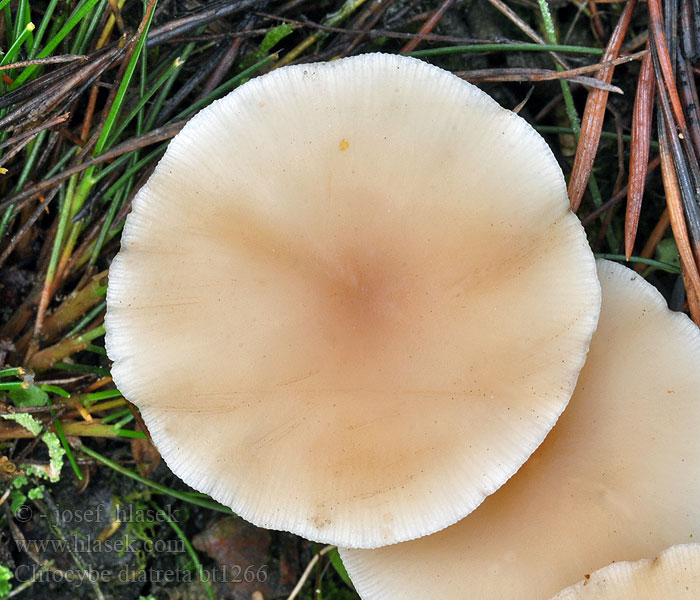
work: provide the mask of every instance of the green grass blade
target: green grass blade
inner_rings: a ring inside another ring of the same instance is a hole
[[[200,580],[206,588],[210,600],[216,600],[208,578],[206,577],[201,563],[193,547],[181,528],[177,524],[167,513],[159,508],[154,502],[150,502],[151,505],[157,512],[159,519],[167,522],[182,542],[195,567]]]
[[[562,45],[555,43],[546,44],[528,43],[518,43],[477,44],[434,48],[414,51],[406,54],[409,56],[420,58],[453,54],[484,52],[555,52],[594,55],[602,55],[602,49],[589,47]]]
[[[233,514],[230,508],[224,506],[209,499],[201,498],[169,488],[168,487],[146,478],[114,462],[88,447],[83,445],[81,449],[82,452],[123,475],[141,483],[159,492],[195,505],[227,514]],[[140,432],[131,432],[134,433],[142,433]]]

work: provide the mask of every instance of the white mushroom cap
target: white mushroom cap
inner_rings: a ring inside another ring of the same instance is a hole
[[[588,358],[569,406],[543,444],[515,476],[460,523],[432,536],[373,551],[343,550],[340,555],[363,600],[431,600],[439,597],[454,600],[543,600],[585,575],[614,561],[627,561],[655,555],[671,545],[696,541],[700,533],[700,330],[684,315],[669,311],[661,295],[635,272],[603,260],[598,267],[604,297],[598,328],[594,334]]]
[[[558,593],[552,600],[697,600],[700,596],[700,544],[684,544],[674,546],[664,551],[654,559],[643,559],[636,562],[624,562],[614,563],[592,573],[578,583]]]
[[[598,317],[599,293],[594,261],[579,222],[568,209],[563,175],[545,142],[523,119],[500,107],[484,93],[445,71],[411,58],[373,54],[326,63],[288,67],[253,80],[198,114],[180,133],[137,198],[124,229],[121,251],[111,267],[107,304],[107,346],[117,386],[140,410],[164,459],[178,476],[259,526],[292,531],[310,539],[353,547],[374,547],[431,533],[459,520],[508,479],[543,440],[570,398]]]

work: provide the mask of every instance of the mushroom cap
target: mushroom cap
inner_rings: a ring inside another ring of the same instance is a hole
[[[636,273],[615,263],[600,261],[598,269],[604,296],[598,326],[571,402],[545,441],[515,476],[460,523],[429,537],[373,551],[343,550],[340,555],[362,599],[422,600],[436,598],[495,600],[543,600],[595,570],[614,561],[636,560],[655,555],[671,545],[694,541],[700,531],[700,331],[685,315],[669,311],[662,296]]]
[[[697,600],[700,596],[700,544],[680,544],[665,550],[654,559],[644,559],[634,562],[620,562],[609,565],[592,573],[576,584],[565,589],[554,596],[551,600]]]
[[[196,115],[173,141],[147,184],[139,191],[123,232],[121,250],[111,266],[107,302],[107,348],[117,386],[139,409],[162,456],[175,474],[258,526],[291,531],[313,540],[353,547],[373,547],[429,534],[457,521],[504,483],[540,444],[570,398],[597,319],[600,295],[593,258],[580,225],[568,208],[563,175],[545,142],[526,122],[456,76],[415,59],[374,53],[327,63],[287,67],[252,80]]]

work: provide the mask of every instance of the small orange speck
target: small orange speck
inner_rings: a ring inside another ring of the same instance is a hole
[[[670,394],[674,393],[674,390],[670,389],[672,390],[667,390],[667,393]]]
[[[340,143],[339,146],[339,150],[341,151],[345,151],[347,150],[349,146],[349,142],[344,138],[343,138]]]

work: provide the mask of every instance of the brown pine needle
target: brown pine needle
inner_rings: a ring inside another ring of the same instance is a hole
[[[43,341],[50,342],[57,338],[59,333],[67,328],[100,302],[104,297],[104,288],[107,284],[108,271],[106,270],[93,276],[87,285],[78,290],[73,291],[52,313],[48,314],[44,322],[43,331]]]
[[[687,129],[685,118],[682,109],[678,92],[675,83],[672,65],[664,29],[664,22],[663,13],[660,0],[649,0],[648,5],[649,5],[651,37],[656,49],[661,69],[663,84],[668,94],[675,119],[678,126],[683,130]]]
[[[692,248],[698,262],[700,262],[700,210],[697,204],[697,183],[700,179],[697,162],[693,148],[689,142],[687,130],[681,130],[681,133],[677,133],[677,124],[674,120],[674,115],[665,85],[658,85],[658,94],[661,117],[659,121],[660,138],[664,139],[670,153],[675,170],[675,178],[680,191],[680,197],[686,218],[687,229],[689,234]],[[661,80],[661,68],[655,48],[653,54],[657,81]]]
[[[683,279],[686,290],[686,297],[688,302],[688,306],[691,316],[696,324],[700,325],[700,297],[697,292],[693,288],[690,279],[685,269],[683,269],[682,272]]]
[[[665,208],[657,223],[652,231],[639,256],[643,258],[652,258],[660,241],[662,240],[670,224],[670,218],[668,208]],[[638,262],[635,266],[635,270],[640,273],[646,269],[647,265]]]
[[[586,227],[592,224],[598,218],[624,199],[627,195],[628,187],[624,186],[608,200],[590,213],[584,218],[581,219],[582,225]],[[646,168],[646,184],[648,184],[651,178],[652,173],[660,165],[660,158],[657,156],[649,162]]]
[[[619,87],[611,85],[591,77],[570,74],[566,71],[554,71],[546,69],[530,68],[497,68],[495,69],[487,69],[455,72],[454,74],[472,83],[487,82],[535,82],[564,79],[592,88],[601,89],[610,92],[621,94],[623,93]]]
[[[21,192],[7,199],[0,200],[0,211],[13,204],[20,208],[29,200],[36,197],[41,193],[58,185],[74,174],[79,173],[92,166],[109,161],[135,149],[142,148],[174,137],[185,125],[185,121],[177,121],[140,136],[127,140],[103,153],[82,163],[73,166],[52,177],[30,186]]]
[[[457,71],[453,73],[469,81],[475,82],[496,81],[500,82],[519,81],[529,81],[533,82],[565,79],[577,82],[590,87],[602,89],[612,92],[622,94],[622,89],[593,77],[585,77],[586,74],[593,73],[611,67],[643,58],[648,51],[642,51],[637,53],[620,57],[613,60],[586,66],[558,71],[536,68],[504,68],[484,69],[465,71]]]
[[[659,141],[661,157],[661,164],[664,186],[671,225],[678,249],[684,274],[688,296],[693,293],[697,296],[700,289],[700,277],[693,253],[684,216],[681,195],[670,147],[665,135],[661,135]],[[700,325],[700,311],[691,314],[694,321]]]
[[[35,136],[42,131],[63,123],[69,119],[70,115],[69,113],[65,113],[56,117],[46,121],[37,127],[23,132],[0,143],[0,149],[4,149],[6,147],[12,146]]]
[[[605,111],[609,92],[605,90],[591,89],[588,95],[581,126],[580,134],[568,189],[571,207],[574,212],[578,210],[590,176],[601,135]],[[636,4],[636,0],[628,0],[602,57],[601,62],[614,60],[618,56]],[[599,71],[596,78],[609,84],[613,78],[614,66]]]
[[[681,26],[680,31],[681,45],[684,57],[695,57],[697,52],[696,47],[696,37],[698,33],[693,15],[690,0],[683,0],[681,10]]]
[[[682,59],[677,62],[677,72],[680,89],[681,100],[687,116],[688,128],[691,140],[696,156],[700,156],[700,103],[694,77],[692,71],[692,66],[689,61]]]
[[[625,224],[625,256],[628,261],[632,254],[637,233],[647,171],[647,164],[649,155],[655,88],[654,68],[651,54],[647,54],[643,59],[638,81],[632,123],[627,204]]]
[[[421,35],[431,33],[445,14],[452,6],[455,2],[455,0],[444,0],[441,5],[421,27],[417,33]],[[401,54],[405,54],[414,51],[421,42],[420,38],[415,38],[408,41],[400,51]]]
[[[0,66],[0,71],[10,70],[12,69],[35,65],[57,64],[62,63],[79,61],[84,62],[88,60],[88,57],[83,55],[67,54],[63,55],[59,55],[50,57],[19,61]]]
[[[501,0],[489,0],[490,3],[505,16],[515,24],[531,39],[535,42],[540,44],[544,44],[547,42],[539,35],[526,23],[509,7]]]
[[[591,15],[591,19],[595,36],[599,40],[604,39],[605,35],[605,29],[603,26],[600,14],[595,3],[591,0],[588,0],[588,7]]]

